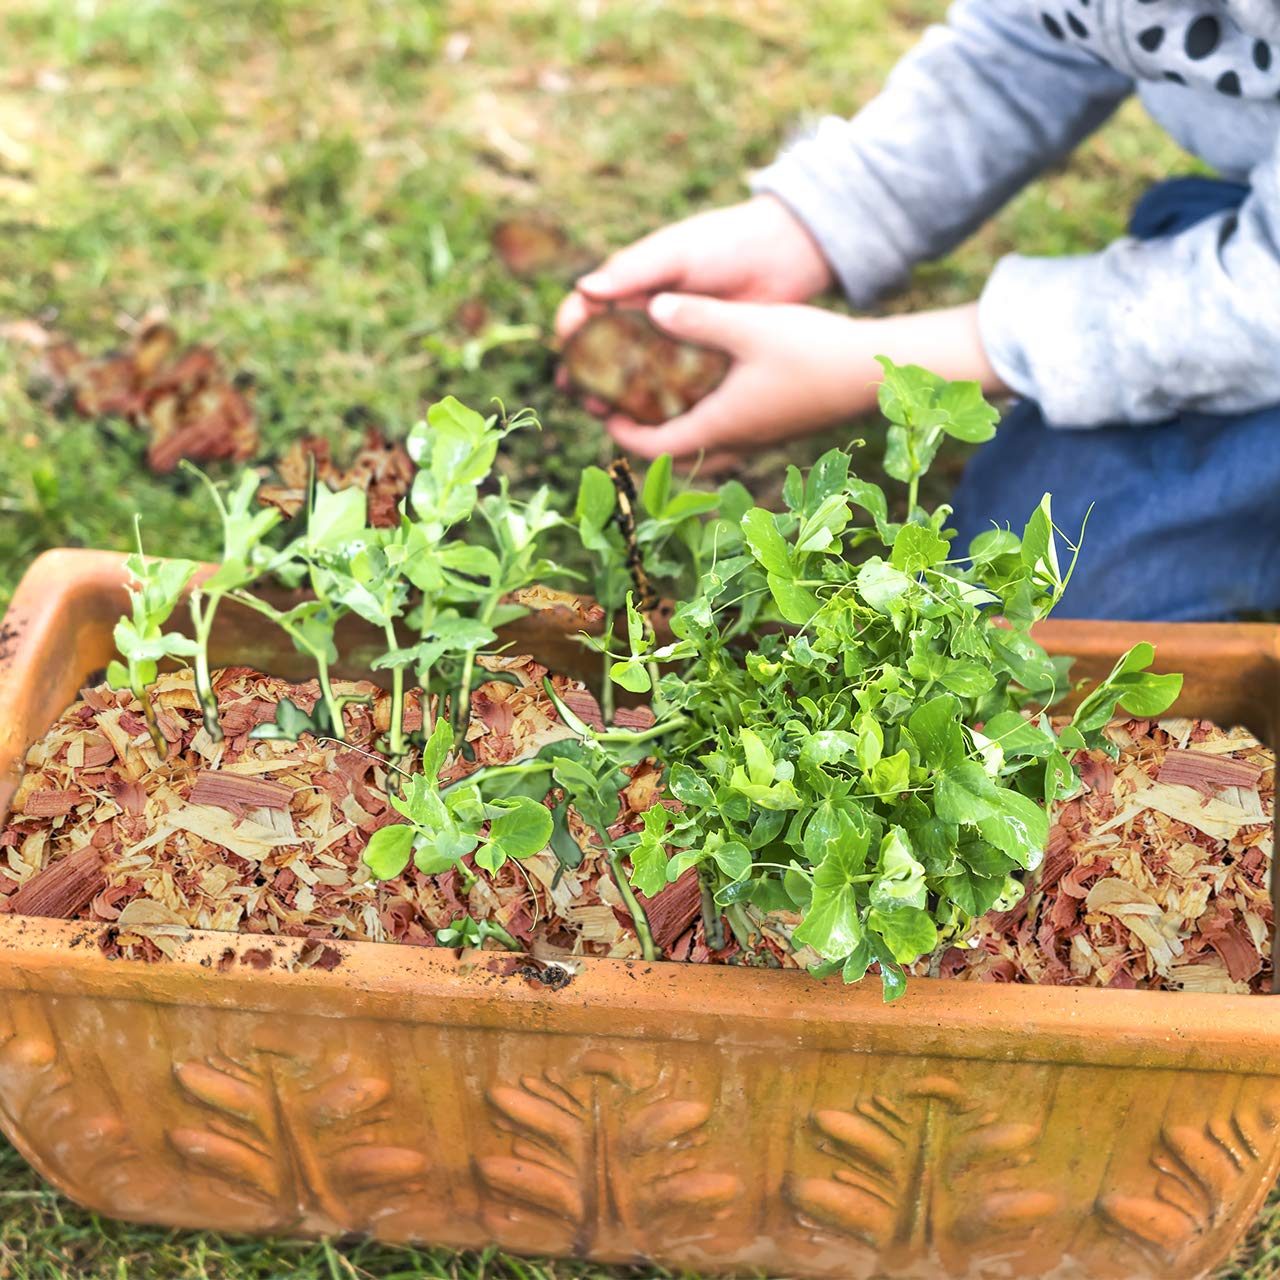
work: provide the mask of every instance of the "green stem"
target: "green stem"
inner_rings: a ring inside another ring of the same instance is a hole
[[[398,665],[393,668],[393,682],[389,733],[388,754],[395,760],[399,760],[405,753],[403,726],[404,685],[405,674],[403,665]],[[386,622],[384,632],[389,651],[398,647],[393,623]]]
[[[324,653],[311,645],[299,630],[288,625],[280,612],[249,594],[236,591],[230,597],[237,603],[267,618],[281,628],[301,652],[308,654],[316,664],[321,695],[329,715],[334,737],[337,741],[345,743],[345,731],[342,716],[342,707],[332,689],[329,665]]]
[[[612,659],[611,652],[613,636],[613,624],[610,620],[603,639],[602,666],[602,689],[601,706],[603,722],[607,725],[612,724],[615,710],[615,690],[610,674]]]
[[[918,496],[919,482],[920,478],[918,474],[914,474],[909,481],[908,490],[908,505],[907,518],[909,522],[916,508]]]
[[[700,877],[701,907],[706,945],[712,952],[722,950],[726,943],[722,911],[715,902],[712,887],[705,878]]]
[[[500,924],[487,920],[478,923],[479,941],[483,944],[487,937],[491,937],[502,943],[508,950],[518,953],[525,952],[525,947],[504,928]]]
[[[455,734],[454,739],[454,751],[460,750],[465,737],[469,721],[471,701],[471,683],[474,672],[477,649],[467,649],[464,660],[454,715]],[[476,620],[482,625],[488,626],[500,599],[500,594],[490,594]]]
[[[643,957],[646,961],[653,962],[659,959],[647,916],[635,895],[622,867],[622,853],[610,850],[607,856],[611,875],[628,911],[632,918],[641,947]]]
[[[198,648],[195,658],[195,682],[198,700],[201,707],[205,731],[214,742],[222,741],[224,736],[219,720],[216,695],[213,688],[208,655],[208,647],[214,619],[221,596],[214,595],[209,598],[207,608],[203,606],[201,593],[198,589],[191,594],[190,607]]]
[[[681,728],[690,723],[690,717],[683,715],[678,715],[640,731],[614,730],[593,734],[593,740],[600,743],[618,742],[641,743],[660,737],[676,729]]]
[[[497,766],[489,766],[466,775],[439,787],[440,795],[461,783],[483,784],[486,780],[503,775],[516,774],[528,774],[551,771],[553,764],[545,761],[530,759],[529,761]]]
[[[328,661],[322,652],[308,649],[317,666],[318,680],[322,698],[329,716],[333,737],[340,742],[345,742],[345,728],[343,720],[343,708],[333,692]]]
[[[754,945],[752,941],[752,926],[741,903],[733,903],[725,909],[725,914],[729,921],[731,928],[742,950],[752,956],[756,954]]]

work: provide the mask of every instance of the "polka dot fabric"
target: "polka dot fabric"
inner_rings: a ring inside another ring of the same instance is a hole
[[[1141,80],[1162,81],[1231,98],[1280,100],[1280,0],[1029,0],[1038,13],[1040,26],[1052,39]]]

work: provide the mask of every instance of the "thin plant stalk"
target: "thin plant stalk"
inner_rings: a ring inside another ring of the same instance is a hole
[[[211,740],[215,742],[222,741],[224,737],[219,718],[216,694],[214,690],[209,663],[208,651],[212,628],[220,597],[216,596],[209,598],[206,606],[201,592],[197,588],[190,595],[190,609],[198,648],[195,658],[195,682],[197,697],[201,707],[204,727]]]
[[[345,742],[345,731],[342,714],[343,702],[333,693],[329,664],[325,655],[307,642],[300,632],[284,621],[280,612],[250,594],[238,591],[231,594],[231,598],[243,606],[272,621],[284,631],[301,651],[306,654],[315,662],[321,696],[329,716],[332,730],[332,736],[340,742]]]
[[[610,849],[607,859],[612,879],[632,919],[641,947],[643,959],[653,962],[659,959],[647,915],[635,895],[622,864],[622,853]]]
[[[712,887],[706,878],[700,876],[701,907],[706,945],[713,952],[723,949],[726,943],[722,911],[715,902]]]
[[[460,750],[466,734],[470,715],[472,682],[478,649],[467,649],[464,656],[454,712],[454,751]],[[478,616],[479,624],[489,626],[501,596],[493,593],[487,599]]]
[[[405,671],[403,665],[397,665],[391,671],[393,680],[388,749],[392,759],[398,759],[405,754],[403,720]],[[389,649],[394,649],[398,646],[393,624],[387,622],[384,631]]]

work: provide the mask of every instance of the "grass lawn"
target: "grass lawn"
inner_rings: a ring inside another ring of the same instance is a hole
[[[603,0],[329,0],[6,0],[0,29],[0,322],[33,318],[100,350],[155,308],[166,310],[185,339],[216,342],[232,365],[253,375],[267,458],[304,431],[354,443],[365,415],[401,432],[427,401],[449,391],[481,407],[493,397],[539,410],[545,434],[509,464],[517,479],[566,477],[609,452],[597,426],[553,389],[549,327],[564,279],[514,280],[491,253],[489,235],[498,219],[529,211],[558,220],[589,258],[680,214],[740,196],[746,171],[766,161],[788,131],[822,111],[853,111],[942,5],[939,0],[694,0],[621,4]],[[124,547],[139,509],[151,548],[176,553],[199,551],[213,531],[189,479],[148,475],[142,439],[129,425],[58,418],[29,395],[30,358],[0,342],[0,608],[32,555],[51,545]],[[7,1148],[0,1166],[0,1277],[528,1277],[626,1274],[361,1245],[300,1245],[170,1234],[97,1221],[49,1192]],[[1057,254],[1097,247],[1122,229],[1128,205],[1149,182],[1191,164],[1131,106],[1062,170],[1028,191],[955,257],[921,271],[903,306],[972,299],[995,257],[1010,249]],[[1280,1201],[1219,1280],[1270,1280],[1280,1269]],[[765,497],[777,486],[779,454],[749,463],[742,478]],[[472,338],[456,319],[462,303],[482,303],[487,321]]]

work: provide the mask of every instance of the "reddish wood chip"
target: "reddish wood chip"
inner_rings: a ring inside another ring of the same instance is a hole
[[[640,707],[634,708],[620,707],[615,710],[614,721],[615,727],[639,731],[651,728],[656,721],[656,717],[649,707]]]
[[[1254,787],[1263,775],[1262,769],[1248,762],[1187,750],[1175,750],[1168,751],[1157,776],[1160,782],[1191,786],[1206,795],[1211,795],[1214,789],[1229,786]]]
[[[636,895],[647,917],[655,944],[662,950],[666,950],[690,927],[701,911],[701,892],[696,868],[690,868],[674,882],[651,898],[639,893]]]
[[[26,798],[22,811],[29,817],[49,817],[67,814],[86,798],[79,790],[47,790],[32,791]]]
[[[203,771],[198,774],[189,796],[190,803],[218,806],[238,814],[249,808],[288,809],[294,793],[289,787],[259,778],[218,771]]]
[[[602,731],[606,728],[599,702],[589,690],[584,689],[562,693],[562,699],[568,708],[590,727]]]
[[[31,878],[7,900],[6,909],[15,914],[68,920],[87,905],[107,884],[100,850],[91,845],[86,846],[54,862]]]
[[[1218,954],[1226,965],[1231,978],[1236,981],[1247,982],[1261,972],[1264,962],[1243,920],[1236,917],[1222,932],[1210,939],[1210,945]]]

